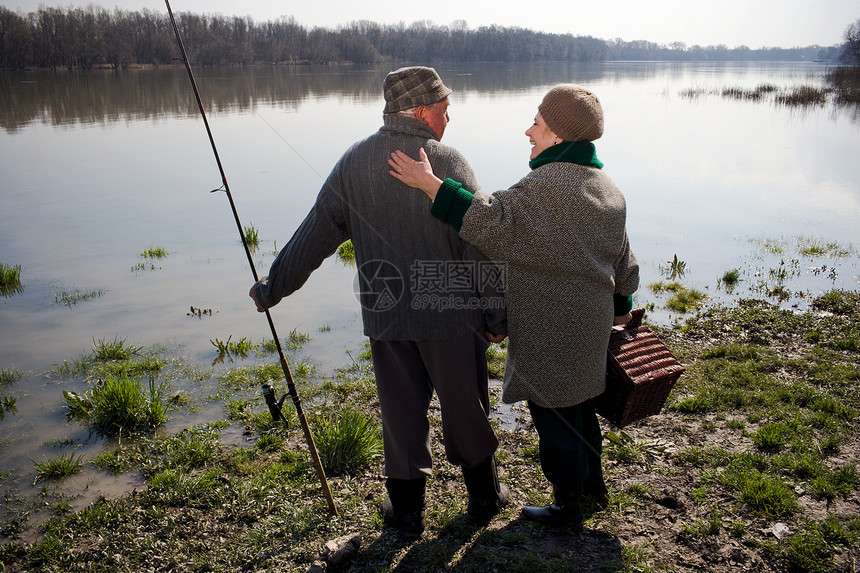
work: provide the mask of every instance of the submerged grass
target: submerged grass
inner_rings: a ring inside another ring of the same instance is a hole
[[[244,227],[244,233],[245,241],[249,248],[253,250],[259,247],[259,242],[260,242],[258,229],[251,223]]]
[[[827,99],[827,90],[811,86],[798,86],[785,93],[777,94],[775,98],[775,103],[791,106],[800,106],[823,105]]]
[[[23,290],[20,280],[21,267],[18,264],[13,266],[0,263],[0,296],[11,296],[20,292]]]
[[[856,74],[838,69],[825,75],[830,85],[823,87],[801,85],[784,88],[780,88],[772,84],[761,84],[753,88],[748,88],[733,86],[720,89],[691,89],[683,90],[680,94],[683,98],[694,99],[709,95],[717,95],[727,98],[757,102],[771,101],[779,105],[794,106],[821,106],[828,102],[828,94],[835,93],[834,102],[840,105],[859,101]]]
[[[162,259],[167,257],[169,253],[165,248],[161,246],[156,246],[154,245],[149,247],[143,251],[139,253],[139,256],[146,259]]]
[[[54,294],[54,300],[55,304],[61,304],[68,307],[74,306],[79,302],[83,302],[98,298],[104,295],[106,291],[103,289],[91,289],[83,291],[79,289],[75,289],[73,290],[64,290]]]
[[[836,102],[842,104],[855,104],[860,103],[860,67],[856,66],[851,67],[847,66],[843,66],[832,69],[827,72],[825,77],[830,85],[836,93]]]
[[[0,390],[5,390],[7,386],[9,386],[20,380],[23,375],[21,372],[16,369],[7,369],[3,368],[5,369],[0,369]]]
[[[36,481],[45,480],[58,480],[73,474],[80,472],[84,465],[83,461],[84,453],[76,457],[73,453],[62,453],[56,457],[52,458],[45,457],[42,461],[33,460],[33,464],[36,471]]]
[[[102,362],[111,361],[121,361],[128,360],[140,354],[141,347],[133,345],[127,344],[125,339],[120,339],[117,335],[113,340],[101,339],[97,341],[93,338],[92,349],[92,354],[95,359]]]

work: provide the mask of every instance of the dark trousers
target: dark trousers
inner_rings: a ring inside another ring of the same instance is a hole
[[[539,435],[539,446],[541,467],[546,478],[557,488],[568,491],[581,492],[583,486],[589,483],[603,484],[603,477],[601,465],[602,435],[592,400],[575,406],[562,408],[545,408],[528,401],[534,425]]]
[[[421,341],[387,341],[371,340],[371,348],[383,423],[383,440],[385,460],[383,472],[388,478],[415,479],[431,474],[432,460],[429,439],[429,422],[427,416],[433,392],[437,393],[441,409],[443,440],[447,459],[456,466],[475,466],[492,456],[499,444],[488,418],[489,408],[488,377],[485,352],[488,345],[482,334],[470,333],[454,339]]]

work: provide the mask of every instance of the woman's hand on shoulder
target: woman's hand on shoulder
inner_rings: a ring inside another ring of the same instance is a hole
[[[415,160],[400,150],[391,153],[388,163],[393,168],[389,171],[390,175],[407,185],[423,191],[433,200],[443,180],[435,176],[425,150],[422,147],[419,151],[419,159]]]

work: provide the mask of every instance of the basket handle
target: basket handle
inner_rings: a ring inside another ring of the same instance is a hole
[[[631,310],[632,317],[630,321],[625,325],[625,329],[636,328],[641,326],[642,322],[645,312],[645,308],[639,308]]]

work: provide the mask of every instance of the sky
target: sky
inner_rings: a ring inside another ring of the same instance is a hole
[[[643,40],[663,44],[682,42],[690,46],[697,44],[702,46],[723,44],[731,48],[742,45],[752,48],[768,47],[829,46],[842,43],[845,29],[860,18],[860,0],[543,0],[536,2],[509,0],[438,0],[401,7],[389,0],[314,0],[299,2],[279,0],[170,0],[174,12],[216,13],[251,17],[257,22],[293,16],[302,26],[335,28],[361,19],[390,24],[426,21],[443,26],[462,19],[472,28],[489,25],[513,26],[552,33],[567,33],[604,39]],[[162,0],[0,0],[0,5],[16,11],[30,12],[42,5],[64,8],[71,6],[82,7],[92,4],[110,9],[167,11]]]

